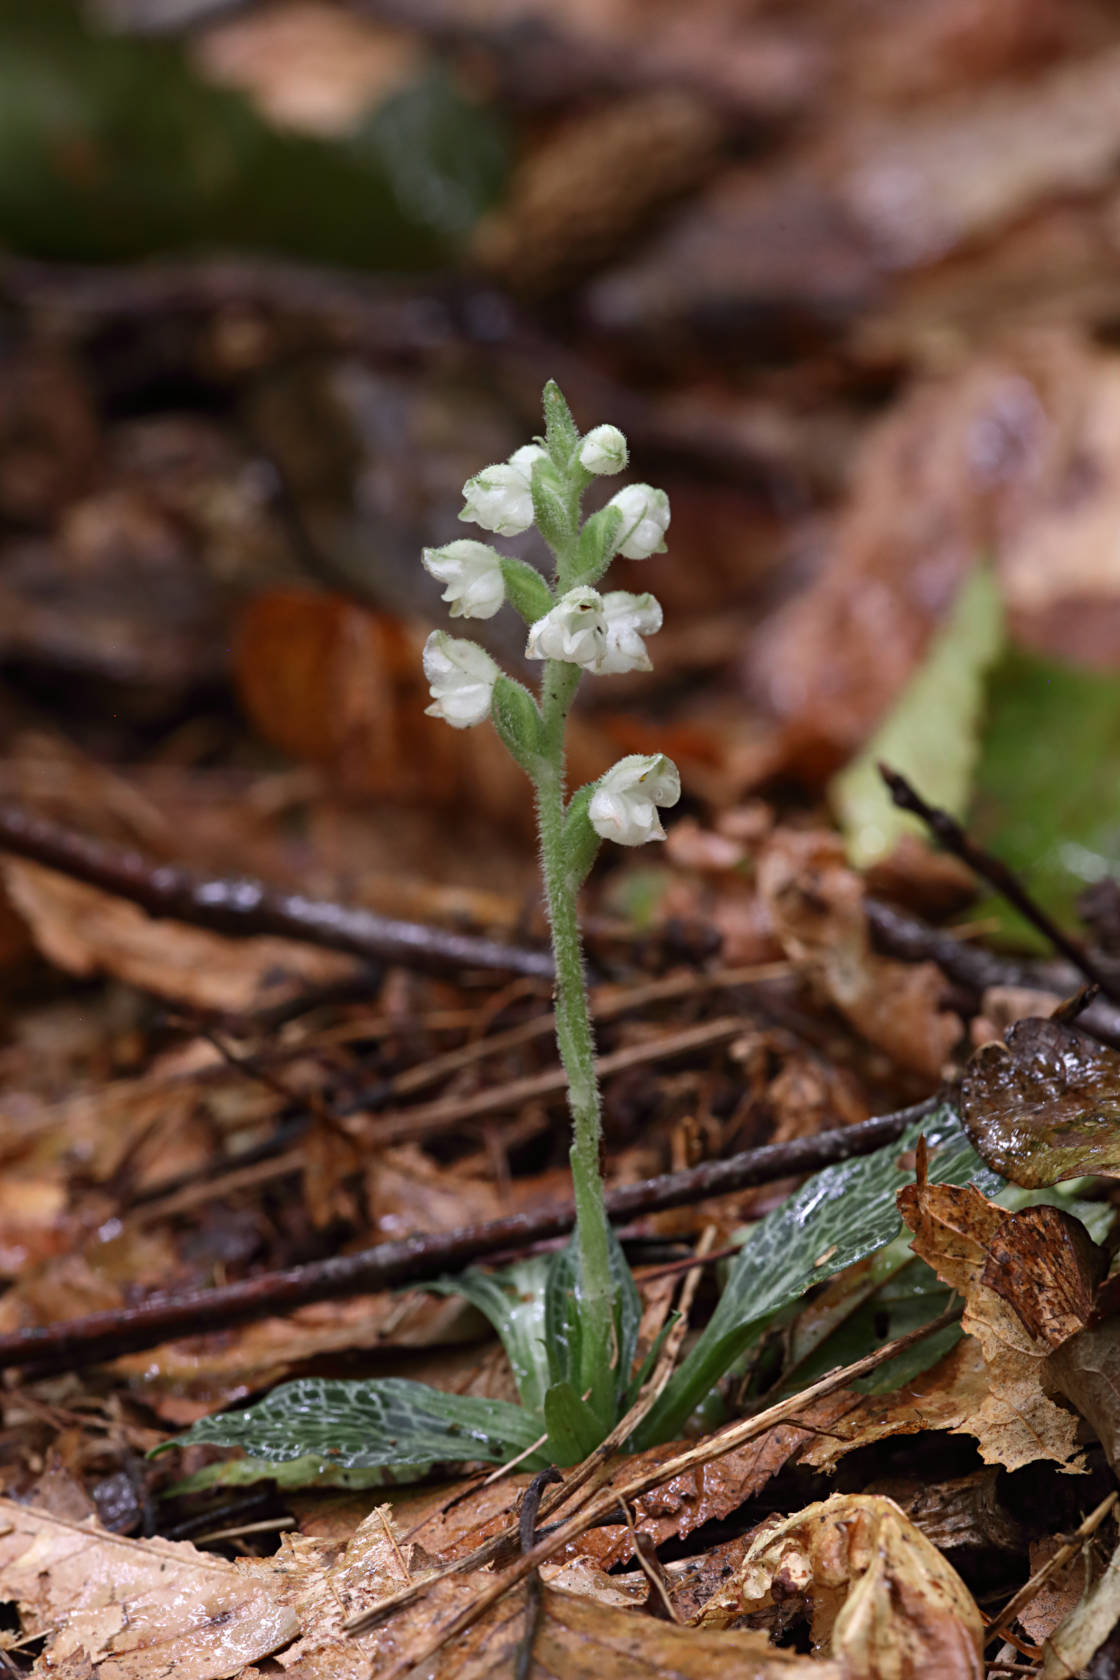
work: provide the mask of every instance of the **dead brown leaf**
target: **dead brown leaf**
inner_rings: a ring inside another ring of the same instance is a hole
[[[850,1451],[896,1435],[943,1430],[954,1433],[980,1433],[981,1451],[985,1457],[983,1442],[988,1422],[978,1414],[988,1392],[985,1367],[978,1343],[965,1337],[933,1367],[903,1389],[890,1394],[866,1396],[849,1395],[849,1409],[823,1434],[806,1446],[798,1461],[816,1469],[830,1469]]]
[[[1083,1671],[1096,1650],[1108,1637],[1120,1620],[1120,1550],[1114,1553],[1104,1574],[1088,1596],[1082,1599],[1050,1635],[1044,1648],[1042,1680],[1072,1680]]]
[[[267,937],[235,940],[165,919],[156,920],[134,905],[40,866],[9,857],[1,865],[5,884],[12,901],[27,920],[43,955],[69,973],[81,976],[109,974],[161,997],[205,1009],[241,1013],[279,1003],[315,985],[328,984],[354,973],[353,959],[299,943]]]
[[[773,713],[785,725],[785,762],[809,777],[826,776],[863,744],[902,689],[978,555],[993,553],[1015,638],[1055,657],[1114,667],[1120,642],[1120,578],[1109,541],[1120,493],[1110,444],[1120,400],[1120,359],[1091,348],[1071,332],[1025,335],[1001,355],[974,357],[947,377],[917,386],[867,435],[818,580],[765,627],[752,673]],[[887,152],[881,167],[894,169],[894,155]],[[1111,54],[1109,74],[1116,75],[1120,61]]]
[[[784,952],[868,1041],[883,1050],[898,1064],[937,1080],[962,1030],[960,1019],[944,1008],[945,982],[934,964],[903,964],[873,952],[863,905],[864,888],[859,876],[845,864],[842,844],[834,834],[778,830],[766,847],[759,865],[759,889]]]
[[[847,1680],[919,1680],[934,1674],[947,1680],[978,1680],[982,1674],[983,1618],[959,1575],[891,1500],[874,1495],[838,1494],[791,1516],[771,1518],[754,1537],[737,1577],[704,1606],[695,1620],[700,1627],[727,1627],[770,1606],[780,1605],[785,1619],[796,1602],[811,1616],[814,1649],[839,1663]]]
[[[105,1680],[149,1680],[152,1673],[174,1673],[178,1680],[256,1680],[258,1661],[271,1655],[291,1680],[369,1680],[407,1663],[409,1648],[420,1646],[491,1577],[472,1573],[445,1578],[379,1630],[356,1638],[346,1635],[342,1625],[409,1581],[408,1549],[401,1549],[386,1505],[368,1514],[344,1543],[285,1534],[275,1557],[230,1562],[202,1554],[188,1543],[126,1540],[108,1533],[91,1520],[78,1522],[0,1500],[0,1593],[19,1599],[27,1629],[47,1634],[45,1657],[51,1672],[70,1680],[97,1674]],[[536,1637],[532,1675],[580,1680],[705,1680],[713,1671],[744,1676],[744,1680],[842,1680],[840,1668],[771,1650],[760,1634],[687,1631],[634,1613],[634,1583],[616,1582],[584,1562],[554,1567],[553,1576],[580,1593],[545,1588]],[[524,1634],[524,1592],[517,1590],[436,1659],[431,1673],[469,1680],[509,1671]]]
[[[1045,1365],[1044,1381],[1051,1392],[1065,1397],[1093,1428],[1115,1473],[1120,1465],[1120,1320],[1113,1316],[1101,1324],[1082,1330],[1053,1350]]]
[[[726,1517],[762,1490],[783,1466],[822,1431],[827,1433],[852,1407],[852,1396],[843,1392],[808,1403],[796,1421],[778,1424],[754,1440],[691,1471],[671,1479],[633,1500],[634,1528],[660,1544],[671,1538],[684,1539],[708,1522]],[[593,1528],[572,1546],[573,1554],[589,1556],[605,1569],[633,1556],[631,1533],[622,1523]],[[624,1476],[673,1458],[680,1450],[680,1443],[670,1443],[627,1458],[621,1468]]]
[[[1059,1566],[1048,1576],[1030,1602],[1018,1612],[1016,1619],[1033,1641],[1041,1645],[1078,1605],[1092,1584],[1092,1567],[1089,1549],[1083,1547],[1063,1566]],[[1041,1570],[1065,1543],[1059,1534],[1032,1544],[1030,1548],[1030,1564],[1032,1576]]]
[[[1043,1206],[1012,1214],[985,1199],[973,1186],[913,1184],[898,1192],[899,1209],[915,1235],[911,1247],[966,1300],[962,1327],[980,1343],[988,1390],[968,1428],[977,1435],[984,1458],[1011,1468],[1047,1457],[1071,1469],[1079,1468],[1076,1417],[1049,1399],[1043,1388],[1045,1365],[1051,1350],[1085,1327],[1098,1275],[1098,1255],[1079,1222],[1059,1209]]]
[[[0,1594],[19,1601],[27,1630],[46,1633],[51,1672],[97,1672],[112,1680],[148,1680],[156,1672],[172,1673],[184,1680],[218,1680],[291,1642],[301,1623],[287,1595],[278,1590],[276,1575],[199,1553],[192,1545],[161,1540],[139,1541],[112,1535],[91,1522],[73,1522],[0,1499]]]

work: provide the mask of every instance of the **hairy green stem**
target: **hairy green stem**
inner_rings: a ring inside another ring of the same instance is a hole
[[[581,674],[576,666],[549,661],[541,689],[546,757],[535,780],[543,878],[555,960],[555,1013],[558,1049],[567,1077],[573,1140],[570,1154],[576,1215],[576,1240],[580,1257],[581,1385],[597,1415],[612,1422],[619,1374],[614,1369],[613,1326],[613,1288],[610,1271],[609,1233],[600,1168],[601,1110],[595,1067],[595,1047],[587,999],[577,901],[579,884],[570,873],[564,847],[564,732],[567,713]]]

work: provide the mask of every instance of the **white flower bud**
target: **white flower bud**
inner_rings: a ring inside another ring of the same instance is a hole
[[[656,807],[674,806],[680,798],[680,776],[675,764],[664,755],[630,755],[617,763],[600,778],[588,808],[590,822],[596,833],[619,844],[632,846],[666,838]]]
[[[532,659],[554,659],[594,669],[606,646],[606,624],[601,596],[592,587],[580,587],[568,591],[550,611],[530,627],[525,656]]]
[[[545,458],[545,451],[538,445],[530,444],[519,449],[504,463],[488,466],[463,485],[465,506],[459,517],[502,536],[512,536],[522,533],[532,525],[534,516],[531,486],[532,469],[536,462]]]
[[[642,484],[628,485],[612,497],[607,506],[618,509],[622,515],[622,536],[616,551],[631,559],[643,559],[665,549],[664,536],[670,522],[670,510],[668,498],[664,491]]]
[[[662,609],[656,598],[649,593],[638,595],[622,591],[611,591],[601,598],[606,627],[606,645],[592,669],[597,674],[620,674],[653,668],[642,637],[659,631],[663,620]]]
[[[458,729],[474,726],[489,717],[493,688],[499,674],[498,665],[480,646],[469,640],[455,638],[442,631],[433,631],[424,645],[422,658],[424,673],[431,690],[433,704],[426,708],[427,715],[438,717]]]
[[[438,581],[447,585],[442,598],[449,606],[451,616],[485,619],[494,616],[505,600],[505,587],[499,553],[489,546],[471,539],[459,539],[439,548],[424,548],[422,556],[423,565]]]
[[[628,449],[626,437],[616,426],[603,424],[592,429],[583,439],[578,452],[579,461],[586,471],[599,475],[612,475],[624,470],[628,461]]]

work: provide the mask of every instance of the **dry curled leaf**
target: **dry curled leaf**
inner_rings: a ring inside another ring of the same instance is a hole
[[[1077,1219],[1047,1205],[1012,1213],[987,1200],[972,1186],[913,1184],[899,1192],[899,1209],[915,1235],[912,1248],[966,1300],[962,1327],[980,1343],[988,1391],[967,1426],[978,1438],[982,1457],[1010,1469],[1046,1457],[1072,1469],[1079,1468],[1076,1417],[1049,1399],[1043,1387],[1045,1364],[1051,1350],[1085,1327],[1100,1273],[1098,1251]]]
[[[727,1627],[742,1617],[779,1604],[786,1620],[795,1601],[810,1615],[814,1649],[839,1663],[846,1680],[913,1680],[936,1674],[942,1680],[980,1680],[984,1620],[960,1577],[891,1499],[872,1495],[838,1494],[791,1516],[770,1518],[755,1536],[737,1576],[705,1605],[696,1619],[700,1627]]]

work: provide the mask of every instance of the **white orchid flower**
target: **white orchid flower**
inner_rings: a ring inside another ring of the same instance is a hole
[[[456,729],[471,727],[485,721],[490,713],[493,688],[499,673],[498,665],[479,645],[471,641],[453,637],[442,631],[433,631],[424,645],[422,658],[424,673],[430,687],[433,703],[425,709],[428,715],[440,718]]]
[[[506,462],[489,466],[463,484],[465,507],[458,517],[502,536],[518,535],[531,527],[534,517],[531,482],[534,464],[546,457],[542,446],[531,444],[518,449]]]
[[[664,537],[670,522],[670,509],[668,497],[663,491],[644,484],[628,485],[611,498],[607,506],[618,509],[622,516],[622,536],[617,551],[630,559],[643,559],[665,548]]]
[[[438,548],[424,548],[421,560],[427,571],[440,582],[447,585],[442,598],[449,606],[451,616],[484,619],[492,617],[501,607],[506,596],[499,552],[487,545],[471,539],[460,539]]]
[[[628,463],[628,449],[626,437],[616,426],[604,424],[591,429],[583,439],[578,452],[578,459],[584,469],[597,475],[612,475],[622,471]]]
[[[634,671],[648,671],[653,667],[642,638],[658,631],[662,627],[663,618],[661,606],[652,594],[637,595],[623,591],[611,591],[601,598],[606,627],[606,644],[598,660],[591,668],[597,674],[621,674]]]
[[[633,846],[666,837],[656,808],[676,805],[681,789],[679,773],[674,763],[664,755],[630,755],[617,763],[600,778],[588,808],[590,821],[596,833],[619,844]]]
[[[607,630],[602,597],[591,587],[578,587],[567,592],[548,613],[530,627],[525,656],[531,659],[555,659],[594,670],[606,647]]]

